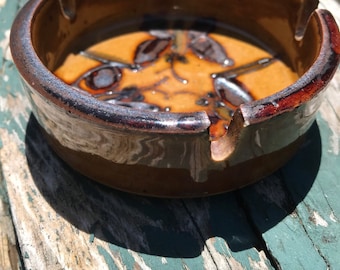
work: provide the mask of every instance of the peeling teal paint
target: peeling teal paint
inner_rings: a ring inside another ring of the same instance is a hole
[[[33,201],[33,198],[29,192],[27,192],[27,197],[29,202],[32,203],[33,203],[34,199]]]
[[[110,254],[106,249],[101,246],[97,246],[97,249],[100,255],[103,256],[104,259],[107,265],[109,270],[118,270],[118,269],[115,264],[113,259]]]
[[[94,237],[95,238],[94,234],[90,234],[89,241],[91,243],[95,242],[94,241]]]
[[[215,239],[214,246],[215,250],[222,256],[225,256],[227,260],[233,261],[235,264],[235,260],[243,269],[253,269],[252,264],[251,266],[250,260],[255,263],[260,263],[264,264],[267,268],[268,269],[274,269],[271,265],[269,260],[264,256],[263,260],[261,262],[261,258],[259,256],[258,250],[252,247],[247,249],[237,251],[233,251],[229,249],[228,244],[224,239],[217,237]]]
[[[37,195],[37,191],[35,189],[31,189],[32,193],[36,196]]]
[[[29,255],[26,251],[24,254],[24,259],[29,259]]]
[[[8,198],[6,182],[4,180],[4,176],[3,178],[1,167],[1,163],[0,166],[0,200],[6,204],[7,205],[9,204],[9,200]]]
[[[134,269],[134,265],[135,263],[133,258],[129,252],[125,249],[121,247],[113,245],[114,244],[109,244],[110,251],[119,256],[122,262],[126,267],[126,269]]]
[[[202,256],[199,256],[191,258],[162,257],[161,255],[155,255],[140,253],[136,252],[136,255],[140,257],[144,261],[146,265],[152,269],[171,270],[176,269],[195,270],[199,270],[204,269],[204,262]],[[134,269],[136,262],[132,255],[127,249],[111,244],[109,244],[110,251],[120,257],[121,260],[126,269]]]

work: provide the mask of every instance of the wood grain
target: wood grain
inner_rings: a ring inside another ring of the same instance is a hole
[[[15,234],[10,212],[9,209],[9,205],[7,196],[6,192],[6,188],[5,184],[1,175],[0,176],[0,269],[5,270],[18,269],[20,265]]]
[[[179,200],[147,198],[128,194],[106,188],[76,173],[55,155],[44,140],[19,82],[19,78],[8,50],[8,36],[11,23],[18,10],[25,1],[13,0],[0,0],[0,161],[1,165],[0,190],[0,269],[98,269],[304,269],[340,269],[340,259],[338,252],[340,245],[340,206],[339,202],[340,182],[340,83],[340,69],[335,75],[316,120],[309,132],[305,143],[291,161],[281,169],[257,184],[238,191],[207,198]],[[333,14],[340,17],[339,1],[325,0],[320,3],[331,10]],[[15,251],[18,243],[19,254]],[[20,257],[24,263],[20,267]]]
[[[0,2],[0,79],[0,130],[7,129],[7,124],[11,121],[12,117],[11,112],[5,111],[8,105],[7,100],[7,96],[11,87],[9,85],[11,84],[10,77],[13,71],[11,58],[11,54],[9,48],[9,37],[11,24],[15,14],[22,4],[22,1],[13,1],[9,3],[4,0]],[[12,219],[7,191],[7,187],[1,164],[3,163],[0,160],[0,269],[3,270],[19,269],[21,267],[20,256],[18,253],[17,247],[18,247]],[[0,153],[3,146],[2,138],[0,135]],[[7,17],[3,15],[7,13]]]

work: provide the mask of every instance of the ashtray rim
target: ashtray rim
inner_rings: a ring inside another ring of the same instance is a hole
[[[116,106],[96,99],[87,93],[80,93],[54,75],[42,62],[34,49],[31,37],[31,30],[35,14],[44,3],[44,1],[36,0],[27,3],[18,15],[12,27],[10,46],[13,53],[13,59],[22,77],[36,90],[42,95],[62,107],[66,107],[69,112],[80,115],[86,119],[104,121],[106,125],[110,125],[125,129],[139,130],[145,132],[177,134],[197,133],[206,132],[210,125],[210,121],[205,111],[190,113],[152,112]],[[333,52],[332,37],[334,33],[335,22],[329,19],[330,13],[326,10],[319,9],[314,11],[322,34],[322,41],[320,53],[312,65],[295,83],[276,93],[265,98],[241,105],[235,115],[242,115],[245,124],[257,123],[279,114],[292,110],[319,93],[331,78],[336,70],[336,65],[329,64],[339,62],[339,54]]]

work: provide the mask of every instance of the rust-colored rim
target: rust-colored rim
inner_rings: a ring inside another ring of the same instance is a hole
[[[317,58],[311,67],[293,84],[279,92],[266,98],[249,103],[240,105],[240,109],[245,120],[249,123],[255,123],[263,121],[275,115],[290,111],[316,96],[324,89],[332,78],[338,67],[340,59],[340,36],[338,27],[331,13],[326,10],[319,10],[314,11],[321,29],[322,41],[320,52]]]

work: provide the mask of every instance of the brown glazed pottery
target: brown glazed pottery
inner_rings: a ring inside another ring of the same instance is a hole
[[[89,177],[108,186],[133,193],[163,197],[193,197],[211,195],[236,189],[252,183],[272,173],[288,161],[299,147],[304,135],[315,119],[315,114],[321,103],[327,85],[339,65],[340,42],[338,27],[329,11],[316,9],[319,1],[281,0],[274,1],[266,0],[125,0],[31,0],[22,9],[14,22],[11,33],[11,48],[14,61],[22,78],[24,88],[28,94],[34,115],[37,119],[47,140],[57,154],[76,170]],[[175,23],[184,17],[189,22],[201,19],[228,26],[244,36],[256,37],[266,48],[279,53],[279,57],[297,73],[299,79],[294,83],[270,96],[237,106],[226,133],[216,140],[209,140],[210,119],[204,111],[179,113],[146,111],[112,104],[97,99],[85,92],[77,91],[53,74],[69,53],[79,51],[109,37],[137,29],[152,17],[157,25],[157,17]]]

